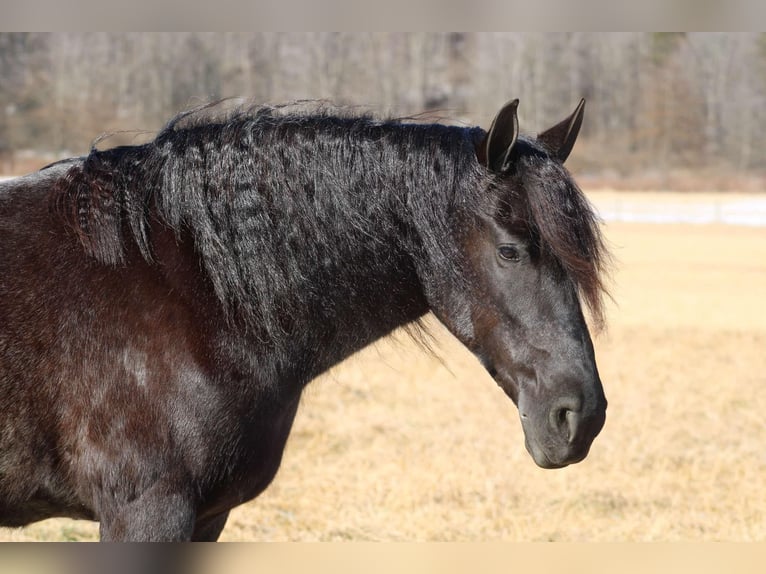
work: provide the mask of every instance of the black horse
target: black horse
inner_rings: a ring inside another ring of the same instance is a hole
[[[431,310],[480,361],[518,407],[529,453],[540,467],[557,468],[583,460],[604,423],[606,404],[580,302],[585,301],[597,322],[602,318],[603,268],[607,257],[594,213],[563,164],[574,144],[583,118],[583,101],[569,118],[534,138],[519,136],[516,99],[500,110],[489,131],[404,120],[378,120],[322,105],[244,108],[221,115],[209,107],[177,116],[148,144],[97,150],[0,185],[0,526],[18,526],[57,515],[100,521],[101,540],[216,540],[232,508],[261,494],[276,474],[303,388],[320,373],[398,327],[420,328],[419,319]]]

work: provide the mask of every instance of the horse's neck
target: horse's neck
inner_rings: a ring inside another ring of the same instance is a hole
[[[313,265],[302,269],[304,279],[273,287],[272,296],[279,308],[279,322],[266,325],[256,319],[254,323],[245,325],[236,321],[230,324],[221,313],[212,320],[219,324],[234,347],[238,347],[237,358],[230,357],[231,361],[246,361],[238,364],[256,378],[259,370],[275,373],[281,379],[291,379],[301,386],[351,355],[402,326],[421,318],[429,309],[416,269],[416,265],[400,237],[384,237],[370,230],[370,244],[361,244],[328,262],[315,261]],[[335,241],[342,242],[343,237],[336,237]]]
[[[292,338],[292,342],[295,346],[291,354],[311,358],[311,378],[400,327],[418,319],[428,312],[428,305],[412,262],[403,255],[400,259],[392,258],[389,268],[375,267],[376,275],[357,275],[353,272],[339,279],[338,284],[318,287],[325,293],[319,293],[296,326],[303,335]],[[298,324],[303,323],[305,329]]]

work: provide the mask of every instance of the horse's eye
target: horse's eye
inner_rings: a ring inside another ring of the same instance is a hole
[[[497,251],[500,258],[504,260],[509,261],[515,262],[519,261],[521,257],[520,252],[517,246],[510,244],[505,244],[498,246]]]

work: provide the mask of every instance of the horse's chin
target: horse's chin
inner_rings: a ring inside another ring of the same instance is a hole
[[[556,469],[580,462],[585,459],[589,452],[594,437],[577,441],[573,443],[562,441],[560,436],[551,435],[548,428],[539,429],[535,427],[530,418],[521,416],[522,426],[525,436],[525,448],[539,467],[546,469]]]
[[[525,437],[525,446],[535,463],[541,468],[546,469],[556,469],[563,468],[571,464],[578,462],[584,458],[560,461],[553,460],[535,441],[530,441],[529,437]]]

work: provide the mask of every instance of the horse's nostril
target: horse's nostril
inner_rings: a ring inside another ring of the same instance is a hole
[[[565,436],[568,443],[572,443],[576,437],[579,424],[581,418],[579,412],[566,407],[554,408],[551,414],[551,423],[561,436]]]
[[[555,422],[555,426],[562,431],[567,430],[569,425],[568,424],[568,415],[571,411],[567,408],[560,408],[555,411],[553,418]]]
[[[568,443],[572,443],[576,437],[579,426],[580,418],[580,413],[573,411],[567,411],[565,417],[568,429],[568,434],[567,439]]]

